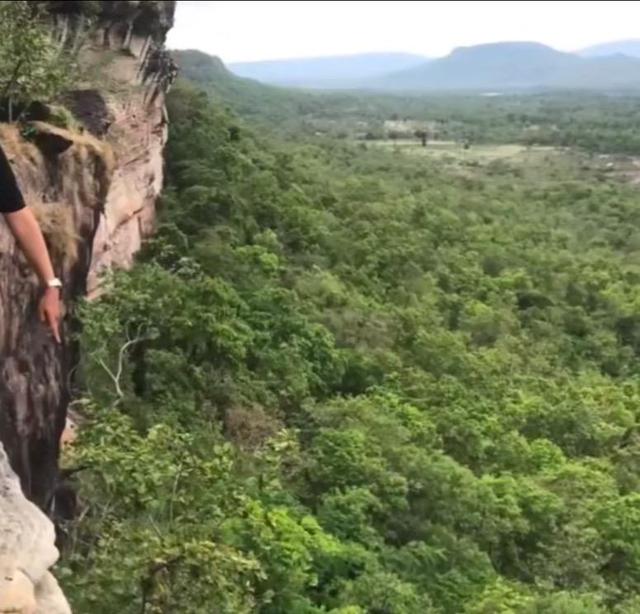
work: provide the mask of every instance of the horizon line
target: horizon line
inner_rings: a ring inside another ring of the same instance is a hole
[[[605,45],[617,43],[619,44],[640,42],[640,38],[633,38],[610,40],[597,42],[578,49],[568,50],[560,49],[552,45],[535,40],[499,40],[470,44],[453,46],[450,50],[441,55],[429,55],[423,52],[400,50],[366,50],[353,52],[318,54],[320,55],[284,56],[258,59],[225,60],[219,55],[198,49],[184,47],[180,48],[170,48],[170,50],[179,51],[195,50],[213,56],[218,57],[227,65],[236,64],[247,64],[276,62],[321,60],[354,57],[370,55],[407,55],[426,60],[434,60],[445,58],[458,49],[478,47],[488,45],[526,43],[541,45],[562,53],[580,54],[590,49]]]

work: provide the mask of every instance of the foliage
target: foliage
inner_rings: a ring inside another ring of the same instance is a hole
[[[70,85],[74,73],[70,55],[58,44],[53,40],[50,27],[46,24],[37,4],[21,0],[0,3],[0,100],[5,107],[9,122],[13,119],[15,108],[22,108],[34,101],[47,101],[54,98]]]
[[[133,270],[116,274],[102,300],[82,306],[82,379],[86,385],[88,421],[74,455],[84,512],[68,529],[62,581],[78,612],[261,612],[265,614],[629,613],[637,610],[640,581],[638,389],[640,342],[637,289],[640,278],[637,190],[583,168],[581,154],[536,158],[526,169],[515,165],[454,167],[443,161],[329,139],[282,140],[251,127],[200,92],[182,84],[170,94],[171,135],[159,231]]]

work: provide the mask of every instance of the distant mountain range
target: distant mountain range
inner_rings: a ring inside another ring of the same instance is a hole
[[[628,40],[617,41],[590,46],[580,51],[579,54],[584,57],[595,57],[619,54],[626,55],[630,57],[640,58],[640,39],[632,39]]]
[[[382,75],[416,67],[426,62],[427,58],[422,56],[404,53],[367,53],[361,54],[298,59],[237,63],[229,63],[229,69],[237,75],[275,85],[321,89],[339,89],[357,87]]]
[[[640,40],[614,42],[585,49],[578,53],[565,53],[536,42],[504,42],[457,48],[446,57],[433,60],[410,54],[389,53],[231,64],[229,68],[236,74],[270,84],[321,89],[369,89],[383,91],[506,91],[540,89],[586,89],[609,90],[640,89]]]
[[[371,83],[371,87],[382,89],[407,90],[516,90],[539,88],[614,89],[640,86],[640,59],[619,55],[586,58],[570,53],[561,52],[539,43],[521,42],[507,42],[459,48],[444,58],[430,62],[414,68],[387,75]]]

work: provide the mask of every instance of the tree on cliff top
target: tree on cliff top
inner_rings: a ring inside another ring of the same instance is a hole
[[[51,100],[71,84],[74,73],[70,57],[63,47],[54,41],[50,29],[42,17],[41,10],[32,3],[22,0],[0,3],[0,103],[3,107],[4,115],[11,122],[14,118],[16,109],[23,108],[35,100],[44,101]]]

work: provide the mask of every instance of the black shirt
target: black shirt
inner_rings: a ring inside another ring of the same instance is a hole
[[[1,146],[0,147],[0,214],[12,213],[21,209],[25,206],[23,197],[16,180],[15,176],[8,160]]]

